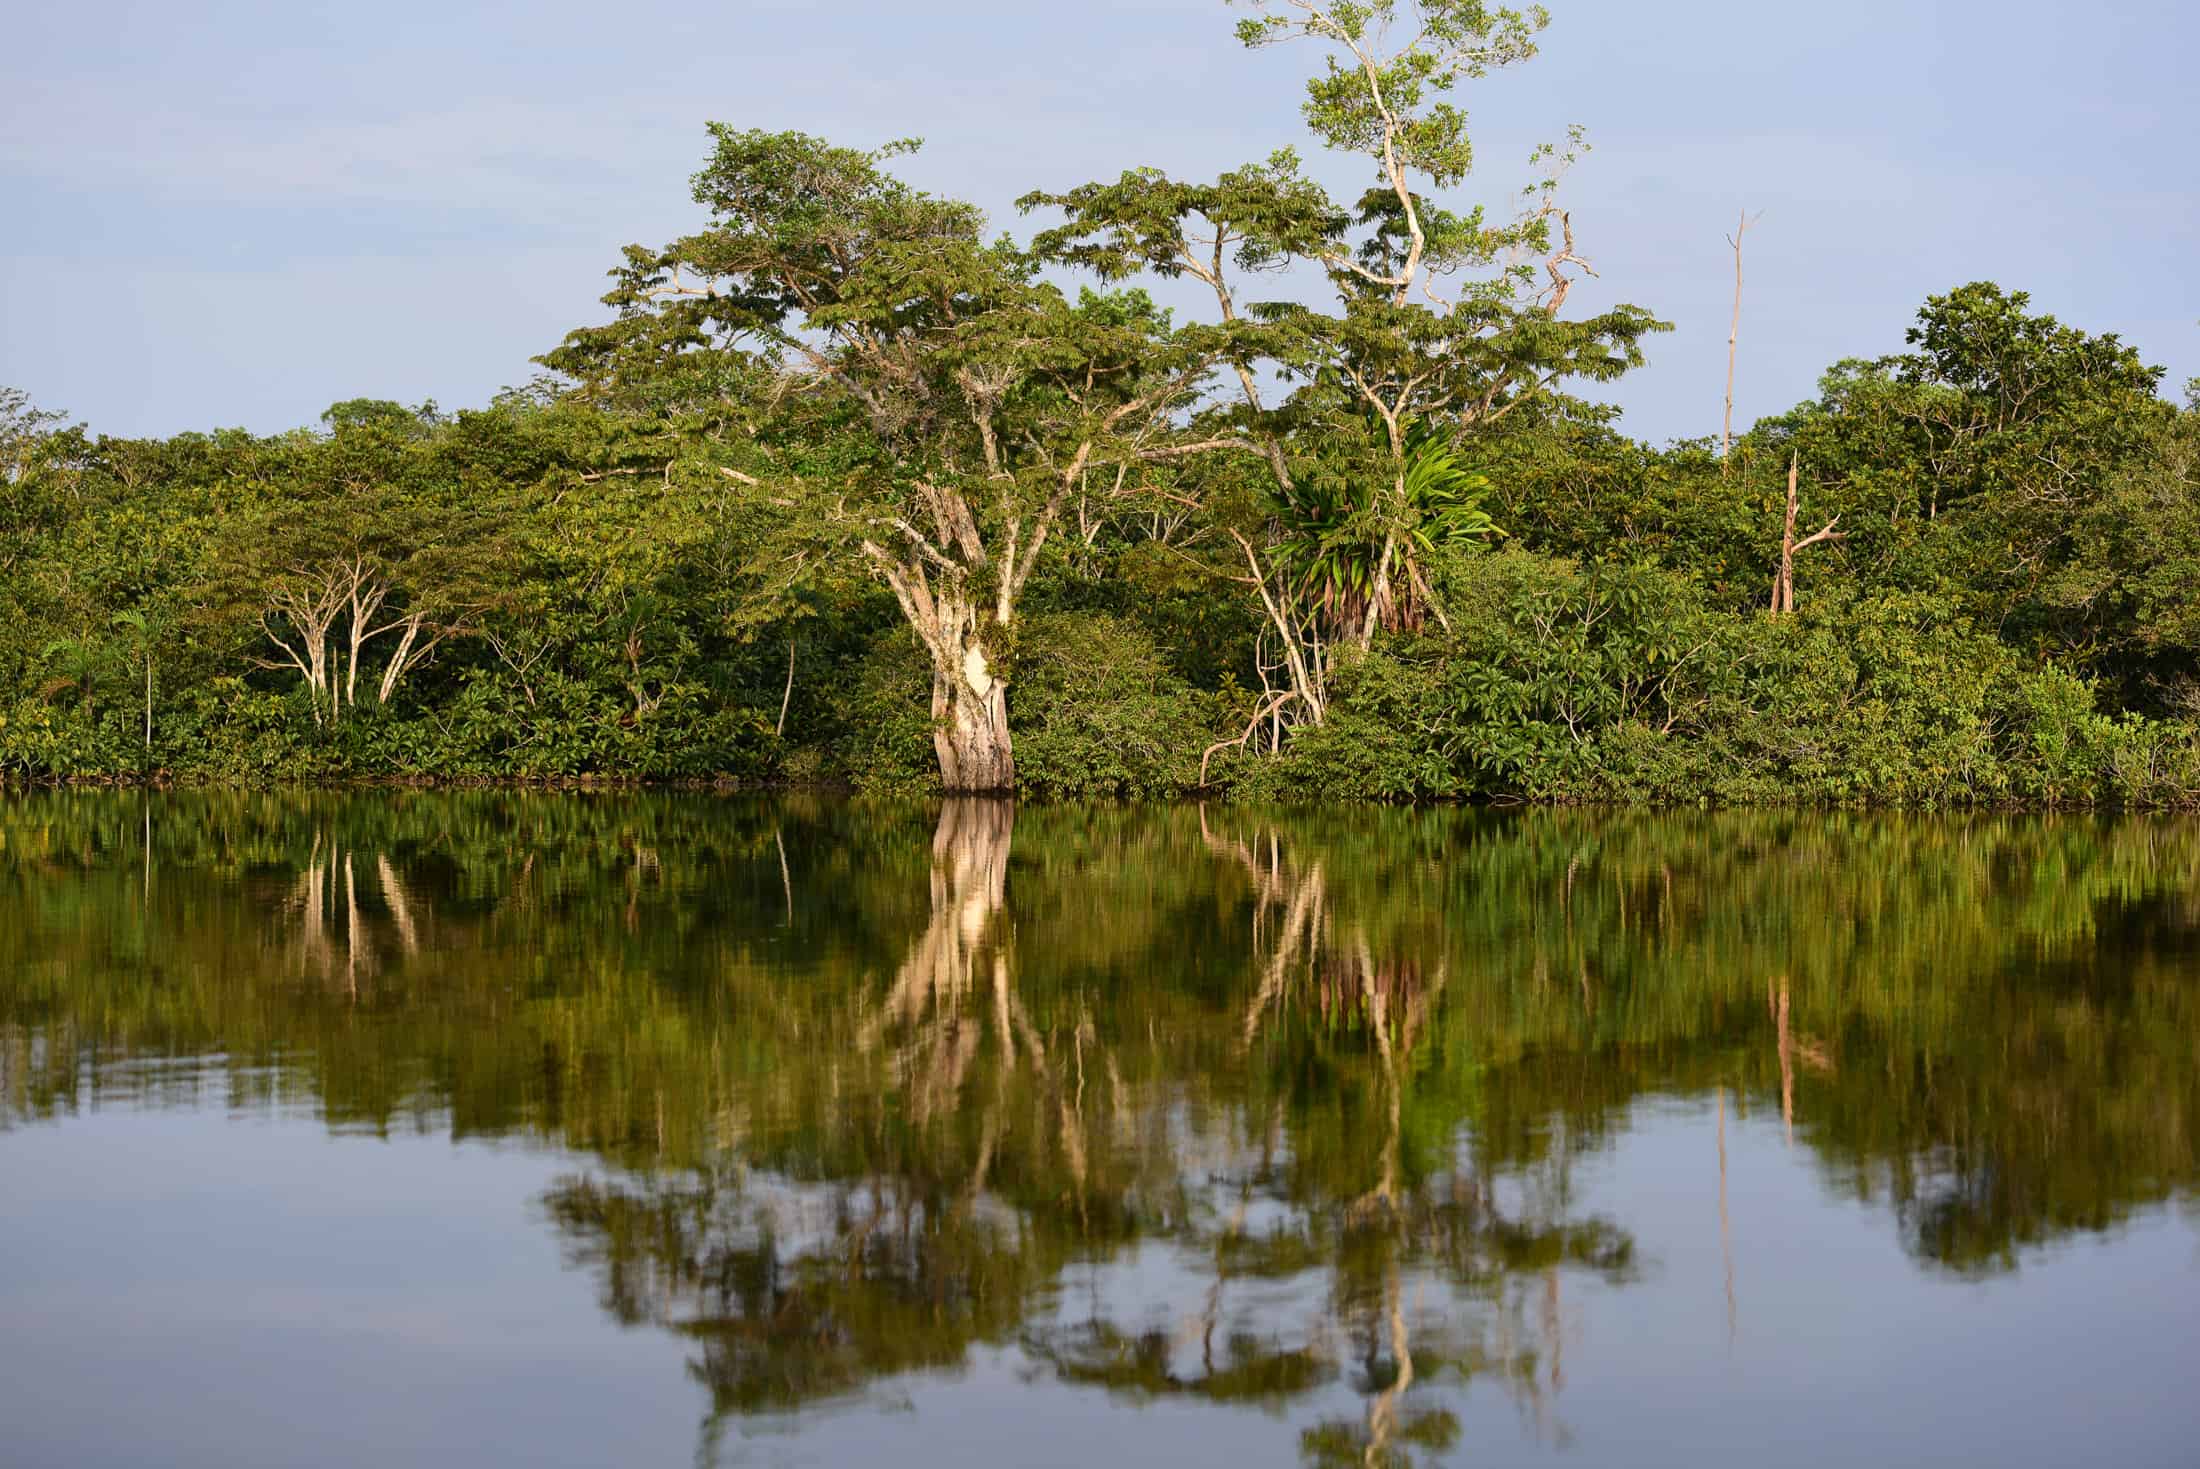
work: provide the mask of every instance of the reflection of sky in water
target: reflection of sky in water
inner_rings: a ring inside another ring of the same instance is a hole
[[[217,1093],[176,1111],[126,1105],[7,1135],[0,1203],[0,1412],[13,1465],[497,1463],[684,1464],[694,1456],[699,1405],[679,1336],[616,1328],[541,1222],[539,1200],[580,1163],[541,1147],[331,1135],[308,1116],[227,1112]],[[1575,1160],[1574,1213],[1616,1217],[1636,1239],[1638,1269],[1624,1285],[1560,1271],[1559,1358],[1540,1357],[1541,1405],[1487,1381],[1434,1384],[1461,1420],[1458,1462],[1509,1462],[1561,1448],[1578,1464],[1969,1462],[2187,1464],[2200,1412],[2189,1381],[2200,1352],[2200,1240],[2172,1210],[2149,1209],[2121,1228],[2028,1254],[2016,1272],[1973,1282],[1920,1271],[1877,1206],[1835,1198],[1807,1151],[1787,1146],[1776,1114],[1726,1122],[1735,1314],[1728,1330],[1713,1111],[1694,1101],[1638,1102],[1607,1150]],[[1015,1343],[975,1348],[961,1371],[895,1377],[811,1414],[734,1421],[719,1447],[724,1463],[1290,1463],[1307,1423],[1363,1414],[1348,1342],[1340,1376],[1280,1409],[1129,1397],[1062,1385]],[[1075,1334],[1097,1308],[1121,1329],[1171,1333],[1174,1358],[1195,1369],[1199,1310],[1214,1278],[1207,1254],[1152,1240],[1111,1261],[1067,1267],[1029,1332]],[[1224,1326],[1284,1341],[1332,1335],[1321,1271],[1283,1280],[1233,1280],[1224,1291]],[[1471,1325],[1491,1307],[1425,1272],[1406,1271],[1402,1296],[1416,1339]]]

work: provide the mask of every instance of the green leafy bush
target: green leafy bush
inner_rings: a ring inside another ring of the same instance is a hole
[[[1193,689],[1172,671],[1169,660],[1141,628],[1125,619],[1102,615],[1049,614],[1029,618],[1021,630],[1009,693],[1020,783],[1035,795],[1064,797],[1166,797],[1189,789],[1197,783],[1200,754],[1223,722],[1223,698]]]

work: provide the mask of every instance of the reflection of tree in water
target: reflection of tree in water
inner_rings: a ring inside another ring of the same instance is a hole
[[[1236,1063],[1189,1091],[1180,1041],[1138,1018],[1117,1027],[1079,1001],[1039,1019],[1019,989],[1016,934],[1005,912],[1012,807],[961,800],[944,807],[931,851],[929,921],[853,1031],[854,1055],[823,1064],[880,1065],[883,1093],[850,1082],[840,1097],[846,1125],[686,1174],[568,1180],[546,1202],[574,1261],[597,1272],[607,1309],[623,1321],[663,1324],[694,1340],[715,1416],[791,1409],[852,1393],[895,1373],[959,1364],[973,1344],[1014,1342],[1063,1381],[1129,1396],[1279,1406],[1341,1381],[1366,1400],[1362,1415],[1307,1428],[1309,1457],[1384,1463],[1458,1435],[1457,1412],[1427,1396],[1439,1384],[1488,1377],[1513,1392],[1541,1423],[1562,1376],[1561,1272],[1628,1278],[1633,1248],[1612,1224],[1568,1217],[1562,1148],[1519,1179],[1484,1178],[1459,1149],[1456,1113],[1411,1106],[1423,1038],[1446,970],[1385,949],[1379,931],[1346,923],[1322,901],[1321,863],[1298,864],[1269,831],[1261,864],[1248,843],[1205,842],[1254,874],[1252,997],[1236,1022]],[[1139,1305],[1135,1261],[1143,1244],[1205,1277],[1196,1304]],[[1064,1286],[1073,1263],[1092,1283],[1082,1294]]]
[[[884,1067],[883,1093],[851,1085],[842,1117],[820,1118],[793,1143],[752,1145],[755,1162],[638,1179],[573,1179],[546,1200],[574,1260],[600,1273],[606,1307],[623,1321],[666,1324],[701,1344],[694,1370],[711,1391],[714,1416],[792,1409],[850,1393],[897,1373],[958,1365],[974,1343],[1010,1340],[1077,1250],[1134,1234],[1145,1187],[1162,1173],[1131,1133],[1123,1080],[1086,1015],[1042,1032],[1016,988],[1012,948],[1000,931],[1014,810],[1006,801],[954,800],[944,806],[932,848],[930,920],[906,953],[884,998],[854,1026],[852,1061]]]
[[[415,905],[387,850],[363,853],[318,829],[283,914],[282,936],[293,950],[295,970],[341,988],[354,1003],[381,965],[381,955],[392,950],[402,959],[419,955],[424,940]]]
[[[1626,1273],[1626,1239],[1573,1204],[1573,1160],[1608,1143],[1645,1095],[1702,1097],[1708,1231],[1713,1135],[1761,1110],[1837,1190],[1879,1207],[1925,1267],[2004,1271],[2027,1249],[2191,1194],[2200,1126],[2200,833],[2177,824],[1359,811],[1250,820],[1243,812],[1028,809],[1007,808],[957,805],[936,821],[865,806],[602,797],[188,793],[141,801],[53,793],[0,802],[0,1118],[51,1117],[109,1096],[177,1097],[176,1073],[250,1103],[278,1094],[339,1126],[544,1138],[606,1165],[550,1202],[571,1248],[603,1274],[614,1310],[695,1332],[699,1367],[728,1413],[852,1392],[898,1370],[963,1361],[972,1342],[1019,1345],[1065,1377],[1127,1394],[1284,1403],[1321,1420],[1355,1387],[1364,1401],[1307,1440],[1314,1453],[1410,1450],[1463,1374],[1504,1381],[1531,1419],[1547,1413],[1563,1377],[1567,1287],[1590,1273]],[[1142,1306],[1138,1273],[1161,1259],[1180,1289]]]
[[[1014,808],[1004,800],[954,799],[944,804],[932,849],[930,922],[899,968],[893,987],[861,1030],[857,1045],[866,1054],[892,1042],[897,1076],[917,1121],[954,1106],[989,1019],[999,1063],[1012,1069],[1020,1051],[1044,1072],[1045,1048],[1011,983],[1007,945],[987,942],[1004,903]],[[978,984],[981,965],[990,1000],[972,1017],[967,1004]],[[1065,1135],[1075,1135],[1074,1119],[1066,1119]]]
[[[1248,1050],[1267,1033],[1274,1053],[1302,1075],[1307,1041],[1344,1033],[1359,1040],[1360,1086],[1378,1098],[1375,1116],[1343,1135],[1337,1156],[1374,1158],[1372,1185],[1316,1198],[1299,1239],[1266,1241],[1269,1254],[1330,1263],[1332,1316],[1350,1340],[1354,1387],[1367,1399],[1364,1418],[1327,1420],[1302,1435],[1307,1457],[1324,1463],[1409,1463],[1412,1449],[1443,1450],[1461,1433],[1454,1409],[1412,1395],[1415,1384],[1491,1377],[1514,1395],[1543,1434],[1553,1432],[1550,1397],[1563,1386],[1562,1270],[1571,1266],[1623,1281],[1633,1270],[1633,1244],[1606,1221],[1567,1218],[1569,1155],[1562,1138],[1526,1179],[1519,1207],[1500,1204],[1497,1178],[1476,1163],[1456,1111],[1440,1110],[1418,1165],[1407,1158],[1405,1117],[1423,1059],[1417,1052],[1450,973],[1440,945],[1433,961],[1395,911],[1338,914],[1320,856],[1301,861],[1273,825],[1252,836],[1220,836],[1201,812],[1202,843],[1249,874],[1255,899],[1251,925],[1260,980],[1241,1030]]]
[[[572,1179],[552,1191],[546,1204],[573,1261],[598,1275],[604,1308],[623,1323],[669,1326],[698,1344],[693,1370],[711,1394],[714,1416],[790,1410],[849,1394],[897,1373],[958,1365],[975,1342],[1001,1340],[1022,1321],[1030,1296],[1045,1284],[1045,1263],[1020,1236],[1014,1219],[971,1200],[924,1199],[883,1177],[868,1184],[794,1185],[780,1179],[729,1171],[614,1182]]]

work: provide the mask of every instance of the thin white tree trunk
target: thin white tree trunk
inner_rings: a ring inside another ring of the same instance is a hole
[[[333,691],[333,678],[328,666],[328,656],[325,629],[315,628],[306,633],[311,667],[310,677],[313,704],[317,723],[321,721],[321,699]],[[333,719],[336,711],[332,708],[329,717]]]
[[[1750,222],[1745,209],[1740,216],[1737,231],[1728,239],[1734,255],[1735,269],[1735,283],[1727,368],[1725,404],[1721,449],[1722,471],[1730,448],[1739,321],[1743,282],[1743,264],[1742,241]]]
[[[384,672],[377,689],[377,703],[387,705],[405,669],[418,635],[421,619],[417,613],[406,620],[400,642]]]
[[[781,706],[775,728],[775,736],[783,737],[795,674],[796,640],[790,637],[789,641],[788,664]]]

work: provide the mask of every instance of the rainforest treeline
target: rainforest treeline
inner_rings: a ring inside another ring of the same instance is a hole
[[[296,431],[109,438],[11,391],[0,395],[0,772],[13,779],[633,778],[1017,790],[1039,795],[1858,804],[2200,805],[2200,383],[2177,408],[2135,348],[2036,312],[2024,292],[1973,282],[1927,299],[1905,337],[1828,368],[1814,398],[1731,437],[1654,447],[1629,438],[1598,397],[1667,325],[1645,308],[1567,309],[1595,253],[1562,190],[1580,135],[1537,151],[1535,184],[1496,212],[1460,200],[1471,162],[1461,84],[1532,58],[1545,16],[1460,0],[1278,1],[1241,7],[1243,44],[1301,46],[1315,62],[1303,110],[1320,166],[1287,147],[1209,181],[1144,168],[1027,195],[1025,239],[895,174],[912,142],[858,149],[799,134],[711,126],[693,235],[624,252],[605,300],[616,312],[544,353],[541,376],[474,411],[347,400]],[[1338,198],[1316,179],[1359,172],[1365,192]]]

